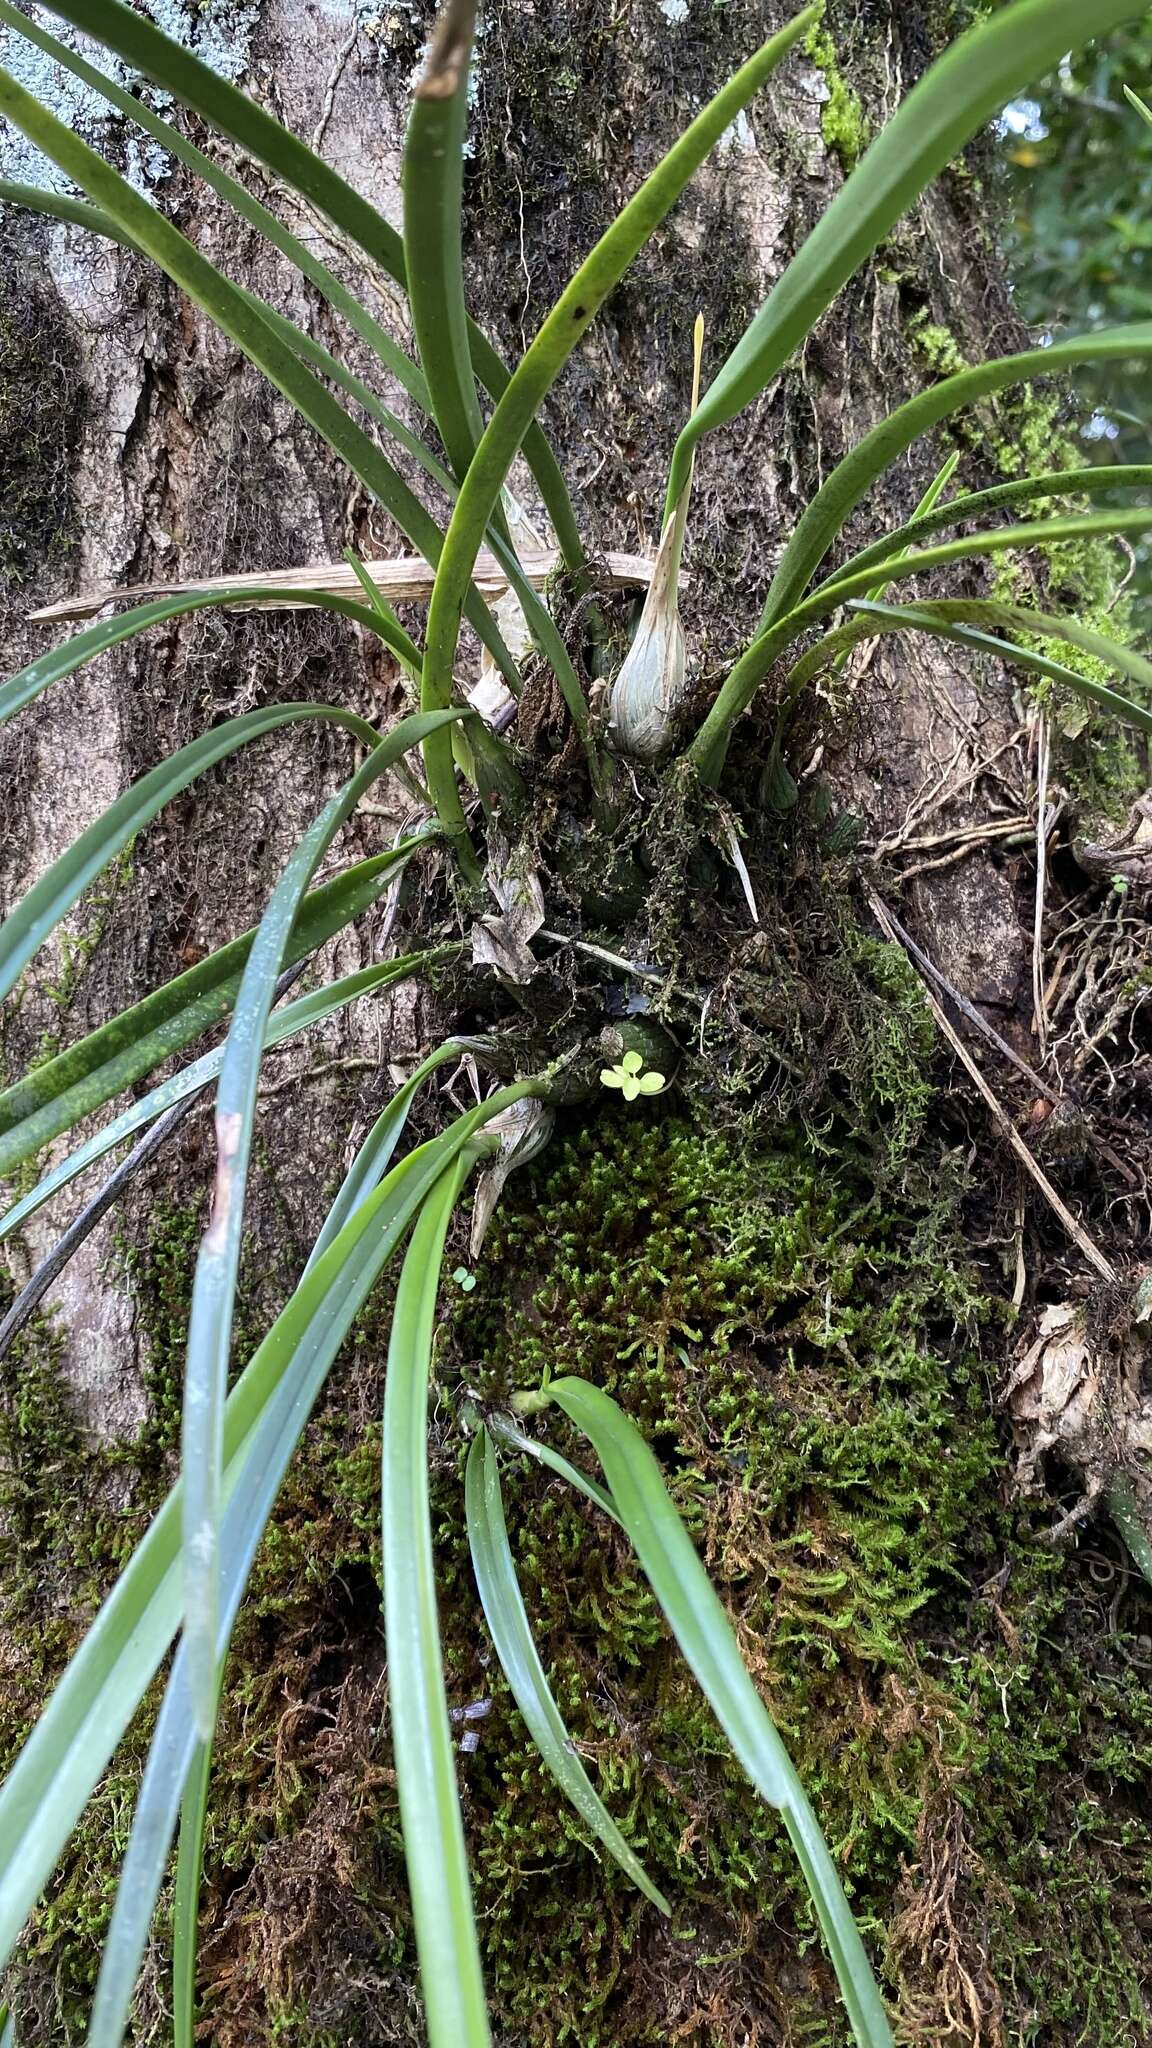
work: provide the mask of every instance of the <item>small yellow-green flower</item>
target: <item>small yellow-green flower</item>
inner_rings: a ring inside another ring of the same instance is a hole
[[[621,1090],[625,1100],[631,1102],[641,1095],[653,1095],[662,1091],[666,1084],[666,1076],[655,1070],[643,1071],[643,1059],[639,1052],[633,1050],[625,1053],[617,1066],[600,1070],[600,1079],[603,1086]]]

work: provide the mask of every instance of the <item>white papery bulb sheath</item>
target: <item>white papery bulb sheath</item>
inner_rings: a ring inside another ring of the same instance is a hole
[[[680,496],[666,521],[658,549],[652,577],[635,636],[611,690],[608,739],[617,753],[649,763],[659,760],[674,745],[678,712],[685,693],[686,647],[678,609],[679,578],[694,464],[694,458]],[[692,411],[698,403],[704,323],[699,315],[695,324]]]

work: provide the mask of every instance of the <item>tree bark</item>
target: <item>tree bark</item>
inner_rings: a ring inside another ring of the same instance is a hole
[[[10,211],[6,232],[15,325],[37,368],[20,361],[28,412],[13,419],[13,470],[24,476],[45,433],[41,505],[16,518],[5,606],[8,671],[60,633],[23,626],[23,611],[74,589],[334,560],[349,541],[384,554],[403,551],[402,536],[339,474],[289,408],[173,288],[134,258],[71,228],[28,227]],[[470,273],[476,309],[509,353],[521,349],[581,255],[706,93],[773,16],[702,18],[640,6],[625,35],[595,8],[495,8],[481,36],[474,167],[469,185]],[[705,312],[709,359],[716,361],[843,178],[820,127],[832,87],[814,62],[797,60],[731,136],[618,292],[550,404],[548,416],[599,545],[654,550],[668,451],[686,407],[694,313]],[[899,255],[850,291],[799,364],[707,448],[693,500],[690,627],[698,670],[711,674],[752,623],[798,505],[859,432],[921,381],[901,332],[912,313],[937,312],[960,340],[985,341],[990,298],[1002,332],[1009,324],[995,253],[972,229],[962,190],[937,199],[897,241]],[[352,630],[307,616],[181,620],[85,669],[39,703],[5,737],[15,826],[0,852],[9,902],[145,767],[217,716],[278,697],[315,697],[369,711],[395,699],[394,678]],[[240,758],[156,822],[133,857],[143,890],[125,878],[73,919],[9,1030],[5,1058],[14,1073],[46,1042],[69,1039],[247,924],[343,756],[343,741],[294,731]],[[407,90],[424,32],[417,14],[363,25],[345,10],[280,3],[261,10],[246,83],[394,218]],[[990,747],[1005,735],[1005,686],[954,655],[907,640],[872,664],[885,723],[861,719],[845,784],[877,839],[897,826],[933,762],[948,763],[976,728]],[[96,1239],[64,1283],[69,1369],[92,1426],[115,1434],[141,1418],[129,1301],[107,1281],[107,1243]],[[1011,1005],[1024,959],[1015,903],[987,865],[967,864],[932,890],[942,965],[982,1000]],[[293,273],[176,166],[162,167],[154,195],[203,249],[326,339],[332,322]],[[919,22],[845,27],[843,65],[881,119],[924,58]],[[917,453],[887,485],[885,516],[909,512],[933,458]],[[367,1055],[380,1041],[353,1018],[327,1028],[328,1057]],[[27,1255],[35,1259],[68,1213],[66,1205],[29,1225]],[[315,1178],[304,1145],[287,1174],[303,1204]],[[368,957],[369,933],[338,950],[343,971]],[[363,854],[388,843],[383,832],[359,824]],[[123,123],[111,120],[96,131],[124,151]]]
[[[402,551],[402,539],[243,360],[164,279],[75,229],[29,225],[9,212],[1,243],[8,285],[0,367],[0,427],[18,497],[6,547],[5,673],[60,635],[24,624],[26,610],[88,585],[171,579]],[[402,2042],[418,2037],[381,1719],[383,1686],[370,1571],[360,1562],[307,1613],[294,1553],[290,1609],[275,1622],[269,1593],[237,1656],[255,1735],[249,1798],[263,1825],[208,1845],[205,1911],[208,2039]],[[873,130],[918,76],[942,31],[938,6],[836,3],[827,18],[839,65],[798,54],[730,135],[614,296],[547,405],[545,418],[598,548],[654,550],[668,456],[687,407],[694,315],[705,314],[707,376],[840,184],[857,141],[847,80]],[[783,17],[776,0],[710,7],[701,0],[494,0],[483,27],[466,205],[472,309],[507,355],[516,355],[596,234],[734,62]],[[693,667],[707,687],[750,627],[799,508],[854,438],[932,375],[941,332],[973,360],[1017,341],[978,152],[893,237],[770,391],[701,452],[691,518],[685,619]],[[995,665],[921,639],[879,642],[847,708],[826,706],[793,747],[792,773],[825,783],[878,874],[894,842],[927,841],[900,911],[946,977],[1013,1036],[1028,1011],[1030,905],[1020,870],[996,843],[953,854],[963,828],[987,818],[988,776],[1002,777],[1000,816],[1031,807],[1016,685]],[[223,714],[304,696],[384,717],[402,701],[396,673],[353,627],[300,613],[179,620],[81,670],[0,734],[8,826],[0,856],[8,904],[138,774]],[[6,1075],[90,1028],[254,921],[290,849],[347,766],[346,737],[298,726],[236,757],[169,808],[45,951],[3,1034]],[[200,1115],[65,1272],[42,1330],[84,1473],[108,1513],[150,1501],[167,1468],[178,1315],[213,1165],[207,1117]],[[262,1115],[248,1263],[253,1328],[291,1281],[343,1163],[390,1091],[389,1064],[428,1040],[435,997],[359,1005],[277,1060]],[[232,16],[221,4],[194,33],[243,38],[245,87],[316,145],[394,220],[407,95],[430,11],[265,0]],[[807,1999],[839,2042],[834,2002],[815,1965],[697,1897],[698,1936],[630,1926],[585,1949],[602,2041],[787,2042]],[[941,1720],[936,1788],[889,1904],[905,1915],[888,1974],[909,2040],[1080,2040],[1071,2019],[1031,2022],[986,1944]],[[307,286],[178,168],[146,162],[150,194],[208,254],[362,369],[356,350]],[[96,1589],[60,1536],[47,1537],[8,1632],[16,1709],[51,1672]],[[74,2031],[84,1971],[37,1940],[23,1990],[26,2044]],[[950,443],[905,458],[853,522],[854,545],[911,512]],[[19,1286],[91,1190],[86,1180],[36,1217],[8,1257]],[[359,1352],[338,1385],[346,1416],[370,1425],[381,1363]],[[381,928],[375,912],[330,947],[325,966],[344,973],[373,959]],[[504,2041],[558,2042],[545,1975],[536,2017],[496,2012]],[[396,820],[359,815],[344,840],[359,857],[388,846]],[[309,240],[320,225],[248,166],[249,182]],[[164,2040],[163,1987],[149,1978],[136,2038]],[[18,1640],[35,1612],[60,1625],[44,1658]],[[299,1719],[309,1719],[309,1800],[292,1779]],[[962,472],[974,487],[998,474],[975,433]],[[955,1145],[988,1143],[981,1109],[955,1117]],[[276,1633],[276,1690],[261,1693],[261,1634]],[[678,1999],[678,1940],[697,1971],[693,1998]],[[758,1962],[696,1969],[700,1954],[732,1949]],[[100,130],[115,155],[129,148],[121,123]],[[448,1609],[472,1597],[460,1577],[444,1591]],[[387,320],[403,335],[403,308],[386,292]],[[1146,2010],[1131,2038],[1152,2039]]]

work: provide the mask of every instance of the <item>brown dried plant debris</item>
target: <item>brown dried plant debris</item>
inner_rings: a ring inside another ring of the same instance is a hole
[[[1017,1449],[1016,1484],[1023,1493],[1037,1491],[1047,1462],[1056,1459],[1072,1471],[1083,1490],[1083,1499],[1053,1534],[1081,1519],[1087,1508],[1123,1475],[1152,1527],[1152,1325],[1142,1304],[1146,1281],[1133,1299],[1118,1299],[1113,1289],[1094,1307],[1091,1303],[1055,1302],[1042,1307],[1034,1330],[1010,1376],[1005,1395]]]

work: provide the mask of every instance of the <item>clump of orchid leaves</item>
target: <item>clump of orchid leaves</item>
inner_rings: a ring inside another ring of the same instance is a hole
[[[862,638],[915,632],[985,650],[1147,732],[1152,714],[1097,679],[1103,671],[1150,688],[1152,665],[1073,618],[995,599],[889,599],[889,590],[950,564],[1092,535],[1143,536],[1151,510],[1072,510],[1014,523],[1018,508],[1148,485],[1152,468],[1071,469],[950,498],[930,492],[913,519],[827,570],[828,554],[864,495],[919,438],[989,393],[1100,358],[1152,358],[1152,322],[1096,333],[960,370],[883,418],[832,471],[790,534],[758,625],[694,730],[683,722],[687,662],[678,587],[693,466],[708,437],[756,399],[794,356],[837,294],[968,139],[1071,48],[1144,12],[1141,0],[1009,0],[943,54],[882,130],[704,389],[698,336],[693,410],[672,448],[660,543],[648,584],[635,639],[601,701],[586,691],[549,597],[552,569],[583,590],[590,573],[579,513],[537,415],[552,385],[601,306],[714,146],[820,18],[810,5],[767,41],[705,106],[604,232],[512,368],[467,316],[461,256],[461,166],[475,5],[447,0],[414,96],[405,154],[403,233],[271,115],[120,0],[47,0],[47,7],[269,173],[408,295],[415,358],[316,252],[175,125],[13,5],[0,0],[0,20],[149,133],[294,264],[377,366],[364,380],[272,306],[224,276],[171,222],[17,80],[0,72],[0,113],[45,154],[77,196],[4,183],[0,194],[147,256],[264,372],[411,543],[405,562],[291,577],[290,602],[342,614],[389,648],[419,704],[386,734],[349,710],[302,701],[226,718],[137,780],[34,885],[0,929],[0,994],[8,994],[80,896],[159,811],[215,764],[288,723],[343,727],[360,761],[288,860],[258,925],[18,1080],[0,1095],[0,1174],[10,1174],[228,1017],[226,1038],[136,1100],[55,1163],[0,1221],[6,1237],[77,1175],[139,1132],[138,1151],[188,1099],[213,1086],[218,1176],[189,1311],[180,1474],[50,1698],[0,1790],[0,1962],[6,1961],[104,1771],[175,1643],[106,1937],[87,2038],[91,2048],[120,2044],[174,1841],[172,2039],[189,2048],[197,2025],[196,1918],[213,1737],[235,1615],[286,1469],[339,1350],[384,1266],[402,1254],[387,1366],[382,1469],[383,1587],[391,1730],[429,2038],[436,2048],[481,2048],[490,2038],[440,1649],[428,1491],[427,1412],[442,1258],[455,1211],[475,1174],[496,1202],[504,1173],[541,1143],[570,1061],[510,1077],[425,1143],[400,1151],[412,1101],[460,1044],[439,1045],[396,1092],[355,1156],[292,1295],[229,1392],[229,1358],[261,1063],[267,1051],[365,995],[432,972],[460,948],[429,946],[280,1002],[286,976],[380,898],[433,845],[455,865],[462,902],[477,907],[487,873],[502,914],[476,920],[492,971],[512,976],[548,914],[538,877],[517,877],[503,837],[532,804],[531,767],[507,723],[528,657],[552,669],[583,764],[589,814],[610,815],[628,758],[718,786],[736,725],[770,677],[779,743],[805,688]],[[569,1740],[532,1638],[504,1521],[501,1458],[538,1457],[620,1525],[736,1757],[789,1832],[860,2048],[892,2048],[886,2009],[818,1822],[650,1450],[616,1400],[579,1377],[519,1390],[504,1413],[461,1412],[472,1433],[463,1501],[479,1593],[499,1663],[557,1788],[658,1912],[668,1903],[604,1807]],[[168,591],[101,617],[0,687],[4,719],[108,649],[200,608],[285,600],[285,579],[254,575]],[[314,882],[343,825],[372,786],[418,749],[428,798],[427,820],[389,851]],[[664,1087],[663,1071],[611,1032],[591,1059],[604,1087],[639,1101]],[[489,693],[471,703],[454,681],[465,620],[483,646]],[[552,534],[542,547],[506,488],[521,455]],[[596,1478],[551,1447],[539,1423],[555,1407],[601,1468]],[[402,451],[452,506],[443,528],[395,466]],[[397,390],[437,431],[440,453],[390,408]],[[399,622],[396,601],[427,601],[420,641]]]

